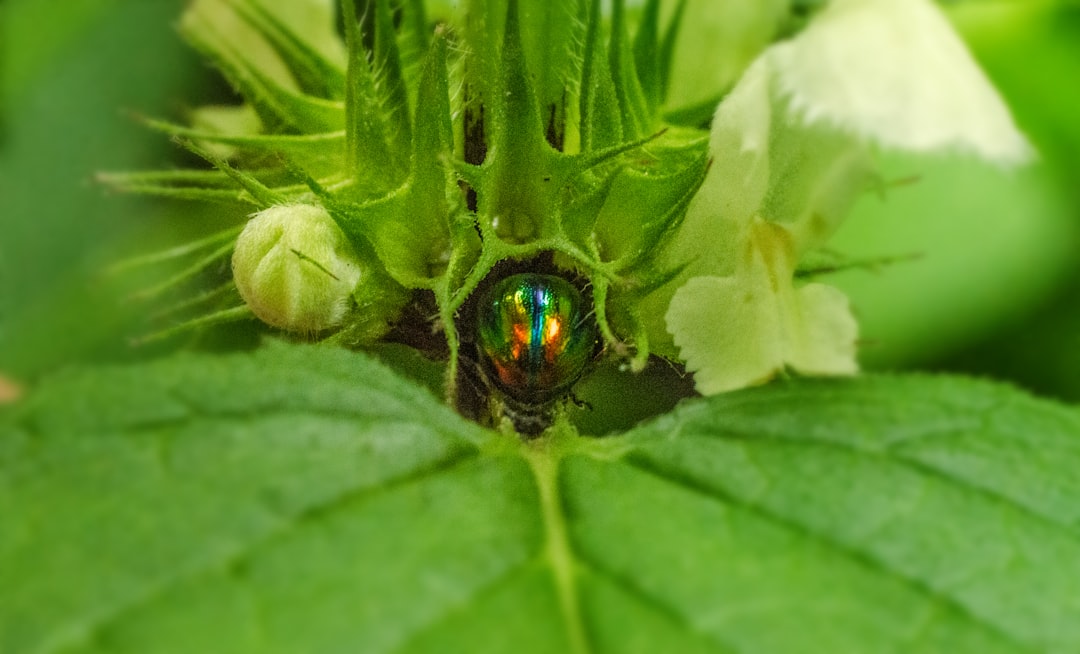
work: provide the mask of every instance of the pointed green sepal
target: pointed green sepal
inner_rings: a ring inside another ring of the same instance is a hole
[[[285,202],[284,197],[266,186],[249,173],[237,169],[193,142],[182,137],[174,136],[174,141],[178,144],[206,161],[225,174],[252,197],[261,207],[267,207]]]
[[[162,341],[187,333],[191,333],[204,328],[236,322],[256,319],[256,317],[247,305],[241,305],[217,311],[182,322],[172,327],[152,333],[133,339],[132,346],[143,346]]]
[[[668,25],[659,46],[659,69],[661,77],[661,91],[660,96],[662,103],[666,98],[671,78],[675,47],[682,24],[683,17],[687,6],[687,0],[679,0]]]
[[[404,149],[411,140],[411,122],[407,85],[404,75],[394,22],[394,16],[388,0],[374,0],[374,49],[372,55],[372,61],[376,75],[377,88],[381,95],[382,109],[390,127],[389,138],[396,149]]]
[[[623,140],[618,98],[605,52],[600,17],[600,0],[587,0],[589,4],[586,22],[585,46],[583,52],[583,57],[579,103],[581,149],[583,152],[613,146]]]
[[[625,0],[614,0],[608,58],[619,107],[622,126],[622,138],[627,139],[638,138],[652,129],[655,120],[650,110],[635,69],[634,56],[628,33],[625,4]]]
[[[578,15],[582,3],[578,0],[548,0],[544,2],[525,2],[520,7],[519,19],[521,42],[534,86],[546,140],[557,150],[573,151],[579,139],[576,126],[568,123],[577,113],[573,94],[577,92],[574,81],[579,71],[585,24]]]
[[[343,123],[344,108],[340,103],[305,94],[289,72],[266,35],[258,25],[248,23],[233,10],[226,8],[227,0],[204,0],[193,5],[181,21],[180,30],[185,39],[211,62],[255,110],[267,132],[277,132],[288,129],[304,133],[340,129]],[[246,29],[239,41],[234,35],[222,33],[213,21],[228,19],[241,22]],[[252,57],[240,49],[246,47],[253,48],[263,53],[262,57]]]
[[[708,165],[707,155],[703,150],[699,157],[689,165],[668,174],[661,170],[642,170],[627,168],[617,179],[607,201],[598,217],[594,229],[598,242],[604,253],[605,260],[611,261],[614,269],[623,272],[630,271],[654,257],[663,247],[682,222],[690,201],[704,180]]]
[[[258,29],[289,69],[302,91],[314,96],[330,99],[344,100],[345,70],[341,65],[342,61],[333,61],[298,34],[286,22],[255,0],[227,0],[253,28]]]
[[[391,147],[390,129],[387,123],[367,52],[363,46],[356,17],[355,0],[342,0],[348,58],[346,94],[346,152],[349,172],[354,179],[366,181],[365,185],[385,193],[399,185],[407,174],[407,151]]]
[[[659,0],[647,0],[639,24],[633,45],[634,63],[644,98],[650,114],[655,114],[663,99],[663,62],[660,55]]]

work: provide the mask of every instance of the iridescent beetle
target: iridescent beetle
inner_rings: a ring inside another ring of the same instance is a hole
[[[591,307],[581,291],[560,275],[525,272],[501,276],[478,294],[476,302],[471,309],[472,337],[482,384],[495,399],[494,406],[511,420],[519,433],[529,436],[539,434],[551,424],[557,402],[566,396],[597,353],[598,332]]]

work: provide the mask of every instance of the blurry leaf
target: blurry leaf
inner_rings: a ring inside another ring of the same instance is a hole
[[[0,574],[0,652],[619,652],[807,652],[935,652],[1075,651],[1080,645],[1080,492],[1074,468],[1080,457],[1080,414],[993,385],[945,378],[877,378],[778,385],[693,402],[620,438],[584,439],[565,434],[527,443],[477,428],[369,358],[339,350],[272,344],[253,355],[176,358],[141,367],[77,371],[50,380],[0,418]]]
[[[1041,157],[1055,164],[1069,190],[1076,191],[1074,169],[1080,162],[1080,122],[1076,118],[1080,110],[1080,87],[1071,82],[1080,74],[1080,3],[1059,1],[1002,3],[965,2],[952,9],[951,16],[983,68],[1006,99],[1021,125],[1035,144]]]
[[[173,244],[184,237],[217,231],[238,214],[207,213],[204,207],[171,207],[129,198],[108,197],[92,180],[102,170],[164,164],[176,149],[123,113],[126,108],[167,115],[181,98],[197,95],[189,88],[202,66],[173,31],[177,3],[136,0],[106,0],[52,3],[19,0],[4,3],[5,28],[20,36],[2,42],[4,68],[13,67],[12,81],[19,80],[18,91],[5,98],[6,133],[0,144],[0,194],[5,200],[0,217],[0,367],[24,379],[76,359],[130,356],[123,334],[146,308],[123,300],[133,280],[106,279],[100,272],[128,252],[132,243],[151,248]],[[45,53],[34,49],[58,37],[61,31],[65,41]]]
[[[883,160],[882,173],[885,181],[917,178],[918,182],[884,190],[882,198],[867,193],[829,244],[830,248],[855,258],[919,254],[919,259],[874,270],[853,270],[820,278],[846,292],[860,324],[860,337],[865,341],[859,358],[869,367],[917,365],[968,344],[1043,303],[1075,263],[1080,224],[1064,195],[1051,183],[1052,171],[1037,165],[1010,174],[973,161],[892,155]]]
[[[1026,3],[968,3],[960,3],[951,13],[982,64],[1010,103],[1019,121],[1037,146],[1049,179],[1058,182],[1060,192],[1071,199],[1069,210],[1074,225],[1080,226],[1080,190],[1075,181],[1080,158],[1080,87],[1066,81],[1080,78],[1080,5],[1074,2]],[[1013,311],[1005,328],[983,336],[939,364],[951,369],[1009,378],[1038,393],[1080,402],[1080,285],[1080,261],[1074,254],[1080,251],[1080,234],[1076,233],[1065,244],[1073,253],[1053,297],[1041,302],[1036,312]]]
[[[783,19],[789,10],[788,3],[782,0],[766,0],[758,2],[746,2],[738,0],[688,0],[679,33],[672,52],[670,77],[666,101],[668,109],[676,110],[695,106],[709,100],[714,108],[718,95],[730,89],[750,62],[777,36]],[[667,25],[680,5],[674,1],[663,4],[661,23]]]
[[[5,87],[3,96],[15,97],[32,83],[33,77],[64,53],[81,34],[118,4],[121,0],[67,0],[61,12],[54,3],[44,3],[33,0],[6,0],[0,15],[0,28],[4,40],[2,52],[4,56],[0,61],[6,71],[0,81]]]
[[[1004,329],[953,354],[940,365],[950,370],[968,371],[972,374],[1008,379],[1038,394],[1080,404],[1080,305],[1076,301],[1080,294],[1079,275],[1074,275],[1072,283],[1062,288],[1058,294],[1033,314],[1020,316]]]

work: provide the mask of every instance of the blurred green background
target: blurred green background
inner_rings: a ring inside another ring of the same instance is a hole
[[[175,119],[200,101],[229,93],[217,76],[179,39],[174,27],[184,3],[180,0],[64,0],[58,3],[10,0],[0,7],[0,37],[3,133],[0,145],[0,197],[4,198],[0,244],[0,372],[23,381],[74,362],[112,361],[151,357],[191,342],[177,341],[154,347],[132,347],[129,342],[153,329],[145,315],[156,307],[127,299],[149,281],[146,276],[109,274],[108,267],[127,257],[166,247],[223,227],[236,215],[222,215],[219,207],[110,194],[93,179],[101,171],[175,168],[190,162],[167,138],[144,128],[133,119],[134,113]]]
[[[188,339],[134,349],[128,342],[147,331],[146,306],[126,298],[145,279],[104,274],[110,262],[221,228],[236,219],[236,213],[198,205],[108,194],[92,180],[97,171],[170,168],[187,160],[165,137],[140,127],[125,111],[178,119],[192,105],[230,97],[220,81],[177,37],[173,28],[182,6],[181,0],[5,0],[0,11],[0,199],[0,375],[28,382],[45,373],[78,362],[124,361],[156,356],[179,347],[231,347],[243,330],[224,331],[196,343]],[[1080,4],[1055,2],[982,2],[950,3],[948,11],[1040,153],[1038,162],[1020,171],[1005,171],[964,160],[888,157],[884,163],[890,179],[918,176],[918,182],[863,199],[834,242],[834,249],[857,258],[917,254],[917,259],[869,270],[854,270],[825,279],[849,292],[863,327],[862,361],[867,368],[956,371],[1011,380],[1042,395],[1080,401],[1080,172]],[[656,383],[672,384],[675,377],[665,372]]]

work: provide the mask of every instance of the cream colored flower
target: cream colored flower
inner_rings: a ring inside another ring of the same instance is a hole
[[[806,30],[792,40],[770,47],[753,63],[715,113],[710,141],[712,166],[668,255],[670,266],[684,265],[682,275],[646,301],[662,311],[669,342],[657,337],[658,349],[675,353],[695,375],[698,391],[709,395],[767,381],[784,369],[819,375],[842,375],[855,373],[857,327],[846,298],[837,290],[819,283],[800,284],[793,276],[800,258],[808,249],[823,246],[873,179],[873,146],[920,152],[963,151],[1003,165],[1025,160],[1031,151],[1002,102],[938,10],[929,0],[833,0]]]

